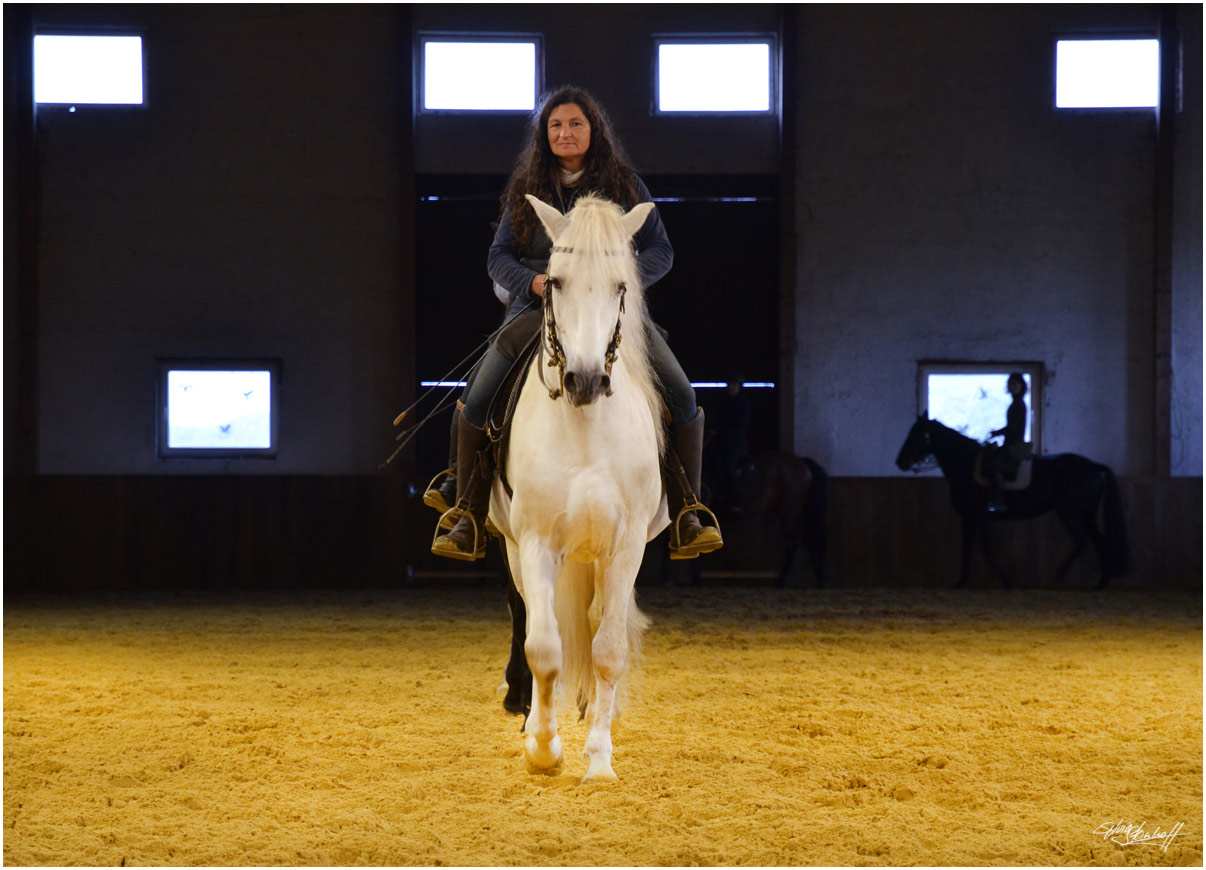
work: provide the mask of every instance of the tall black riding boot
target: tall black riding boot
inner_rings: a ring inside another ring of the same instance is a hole
[[[453,411],[449,439],[449,461],[448,468],[438,474],[433,478],[423,496],[424,503],[444,516],[455,506],[457,499],[457,461],[459,425],[462,414],[462,406],[459,401]],[[452,528],[452,520],[448,519],[441,527]]]
[[[666,463],[663,467],[671,525],[670,548],[672,561],[690,559],[723,547],[723,542],[718,525],[702,526],[697,511],[705,512],[716,524],[715,515],[698,501],[701,482],[702,454],[704,430],[704,412],[699,408],[695,417],[689,423],[671,428],[672,442],[666,454]]]
[[[455,506],[441,518],[441,528],[445,519],[456,520],[450,531],[435,538],[431,549],[434,554],[464,561],[474,561],[485,556],[487,535],[485,524],[488,509],[493,470],[489,437],[485,430],[477,428],[460,415],[458,419],[456,475],[457,479],[457,501]]]

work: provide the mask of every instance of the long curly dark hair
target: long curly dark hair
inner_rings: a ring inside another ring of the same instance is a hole
[[[536,214],[523,197],[529,193],[549,203],[555,203],[560,164],[549,145],[547,129],[549,116],[558,106],[573,103],[581,108],[590,125],[590,145],[585,157],[584,174],[576,186],[578,191],[595,193],[630,209],[638,203],[636,172],[614,132],[610,120],[591,94],[578,87],[566,86],[544,96],[529,125],[526,145],[518,157],[501,201],[503,210],[510,209],[512,226],[519,251],[524,251],[540,224]]]

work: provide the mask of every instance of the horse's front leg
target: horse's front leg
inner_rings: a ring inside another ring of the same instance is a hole
[[[996,574],[1006,589],[1013,589],[1011,580],[995,561],[991,538],[992,523],[986,522],[981,525],[981,549],[989,570]]]
[[[519,544],[524,603],[527,611],[527,634],[524,646],[526,658],[533,678],[533,688],[530,713],[525,724],[525,757],[530,770],[547,771],[559,767],[563,755],[555,715],[555,688],[562,666],[562,649],[554,611],[554,589],[560,566],[546,547],[536,540],[528,539]]]
[[[597,569],[596,595],[602,594],[603,605],[600,623],[592,642],[591,651],[595,681],[595,697],[590,728],[584,749],[589,765],[582,783],[614,782],[618,779],[611,765],[613,751],[611,725],[615,710],[617,688],[628,664],[629,630],[628,618],[636,576],[644,547],[638,546],[631,552],[622,553],[608,567]]]

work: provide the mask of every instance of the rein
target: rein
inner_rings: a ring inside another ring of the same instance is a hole
[[[550,399],[554,400],[563,395],[566,362],[564,350],[558,336],[553,303],[553,291],[558,287],[558,282],[546,273],[545,285],[546,291],[543,298],[544,340],[541,354],[548,353],[547,367],[558,367],[559,380],[557,388],[550,388],[544,379],[543,369],[538,367],[542,383],[548,390]],[[605,351],[604,371],[610,377],[613,365],[618,357],[618,349],[621,342],[622,319],[625,309],[626,284],[620,283],[619,311],[612,337]],[[573,253],[573,248],[554,247],[552,251],[560,253]],[[603,394],[609,397],[614,393],[610,386]],[[607,255],[618,255],[624,252],[603,252]]]

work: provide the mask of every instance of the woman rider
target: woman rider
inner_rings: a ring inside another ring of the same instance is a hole
[[[988,508],[990,512],[1004,511],[1003,491],[1004,481],[1016,479],[1020,463],[1029,455],[1029,446],[1024,442],[1027,413],[1027,407],[1024,397],[1028,390],[1024,375],[1020,372],[1013,372],[1007,378],[1007,390],[1013,398],[1006,415],[1006,426],[992,431],[989,437],[1003,436],[1003,446],[994,452],[991,465],[992,471],[992,484]]]
[[[455,505],[464,512],[449,531],[434,540],[433,553],[470,562],[485,555],[484,519],[487,513],[492,472],[488,436],[484,430],[492,399],[519,352],[539,330],[542,320],[540,306],[552,243],[524,195],[533,195],[567,213],[580,193],[594,192],[620,204],[626,211],[652,197],[630,164],[607,118],[592,96],[580,89],[567,87],[549,96],[533,119],[527,146],[520,156],[502,198],[502,214],[488,257],[488,271],[495,284],[513,298],[502,329],[476,368],[453,417],[455,456],[450,469],[455,475]],[[669,445],[680,459],[693,494],[699,494],[704,418],[696,403],[693,388],[658,329],[647,321],[651,358],[671,420]],[[639,272],[646,290],[670,270],[674,253],[655,207],[633,240]],[[687,559],[722,547],[719,528],[702,525],[694,511],[687,513],[671,535],[671,558]],[[663,463],[670,514],[673,521],[688,496]],[[424,502],[446,513],[453,496],[451,479],[426,491]]]

